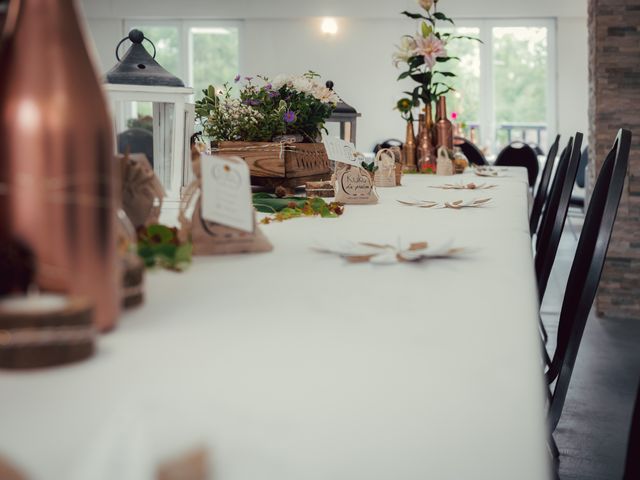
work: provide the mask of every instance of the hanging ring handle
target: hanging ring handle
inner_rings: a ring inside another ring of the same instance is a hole
[[[153,57],[155,60],[156,54],[156,48],[154,44],[151,40],[144,36],[143,32],[136,29],[132,29],[129,33],[127,37],[123,38],[116,47],[115,52],[118,62],[122,61],[121,60],[118,52],[120,47],[126,40],[130,40],[133,44],[141,44],[144,40],[148,41],[151,45],[153,49]]]

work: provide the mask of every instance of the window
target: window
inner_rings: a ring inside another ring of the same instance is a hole
[[[460,57],[460,61],[451,69],[458,75],[450,79],[455,90],[447,95],[449,115],[455,112],[459,126],[463,127],[465,135],[471,138],[489,154],[494,154],[509,143],[516,140],[537,144],[545,151],[548,147],[549,132],[555,132],[555,95],[554,36],[555,30],[553,21],[537,20],[522,21],[506,20],[459,21],[454,33],[479,38],[483,43],[464,40],[452,41],[448,47],[448,55]]]
[[[152,40],[157,50],[156,60],[166,69],[183,80],[189,86],[194,87],[196,99],[202,97],[202,91],[210,84],[220,87],[226,82],[231,82],[240,69],[240,60],[239,56],[241,23],[237,22],[211,21],[134,21],[126,21],[125,28],[127,32],[133,28],[137,28],[143,31],[146,37]]]

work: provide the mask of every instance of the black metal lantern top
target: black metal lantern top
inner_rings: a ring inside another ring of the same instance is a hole
[[[116,56],[118,63],[110,70],[106,73],[106,82],[112,84],[118,84],[183,87],[185,86],[183,81],[166,70],[159,64],[155,60],[156,51],[155,46],[149,39],[145,37],[142,31],[134,29],[129,32],[129,35],[120,41],[116,48]],[[133,43],[121,59],[118,53],[119,46],[128,39]],[[152,57],[142,45],[143,40],[147,40],[152,45],[154,53]]]
[[[360,115],[355,108],[349,105],[338,95],[338,97],[340,100],[337,104],[333,112],[336,117],[356,117]],[[330,80],[326,82],[326,87],[333,91],[334,82]]]

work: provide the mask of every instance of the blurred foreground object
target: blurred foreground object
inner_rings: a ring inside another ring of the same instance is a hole
[[[5,192],[0,197],[0,243],[5,244],[11,238],[23,243],[34,253],[36,271],[35,281],[41,290],[59,292],[88,298],[95,307],[95,322],[98,329],[105,331],[114,327],[119,313],[120,295],[120,265],[116,258],[116,207],[119,195],[112,145],[112,130],[101,88],[87,51],[73,0],[12,0],[8,11],[0,49],[0,159],[0,184]]]

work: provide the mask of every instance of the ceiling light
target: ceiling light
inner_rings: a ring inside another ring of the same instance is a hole
[[[321,25],[321,29],[324,34],[331,35],[336,35],[338,30],[338,26],[336,20],[333,18],[324,18]]]

